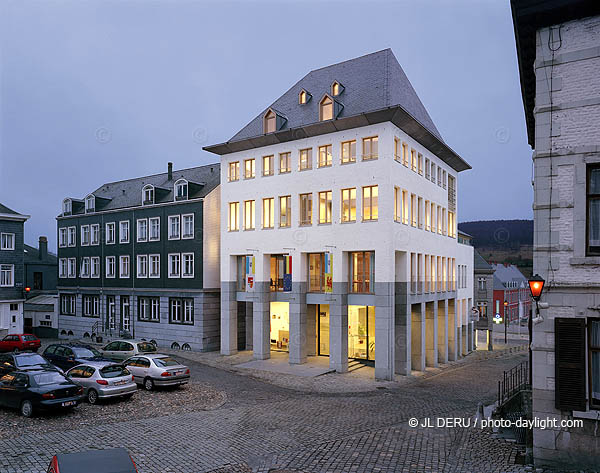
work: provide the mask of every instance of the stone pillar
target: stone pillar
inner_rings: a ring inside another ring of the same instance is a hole
[[[245,302],[246,331],[246,350],[253,350],[253,306],[251,302]]]
[[[270,358],[270,294],[268,281],[257,281],[255,284],[255,290],[252,294],[253,302],[253,351],[254,359],[261,360]]]
[[[469,335],[468,324],[462,326],[462,352],[463,356],[466,356],[469,352]]]
[[[395,370],[396,374],[411,375],[411,362],[412,358],[411,354],[412,346],[411,306],[408,304],[407,287],[407,282],[395,282],[395,296],[394,300],[395,308]]]
[[[438,308],[437,301],[436,301],[426,303],[426,324],[425,322],[426,330],[426,366],[431,367],[438,367],[438,329],[437,318]]]
[[[438,326],[438,361],[443,364],[448,362],[448,346],[449,342],[448,331],[448,299],[438,301],[438,312],[437,316]]]
[[[394,302],[395,290],[395,282],[375,282],[376,301],[375,314],[375,378],[382,380],[393,380],[395,372],[394,364],[395,362],[395,306]]]
[[[318,352],[317,349],[317,342],[318,320],[318,316],[317,310],[318,306],[316,304],[307,305],[306,314],[306,348],[306,352],[307,356],[316,356]]]
[[[330,368],[342,373],[348,371],[348,306],[347,283],[337,283],[333,282],[333,293],[330,308]]]
[[[458,356],[457,333],[456,299],[449,299],[447,304],[448,312],[448,361],[456,361]]]
[[[418,371],[424,371],[426,366],[426,342],[425,338],[426,332],[426,303],[411,304],[411,369]]]
[[[236,295],[237,289],[237,283],[234,281],[221,281],[221,288],[221,349],[220,351],[222,355],[231,355],[237,353],[238,342],[237,335],[237,326],[238,320]],[[118,303],[115,305],[118,307]]]
[[[307,315],[306,292],[306,282],[294,282],[292,286],[292,296],[289,307],[289,327],[290,331],[289,360],[289,364],[299,364],[307,362]]]

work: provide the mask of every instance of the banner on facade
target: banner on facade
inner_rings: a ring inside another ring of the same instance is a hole
[[[288,255],[284,257],[284,264],[283,285],[283,291],[288,292],[292,291],[292,257]]]
[[[325,276],[325,293],[332,293],[333,291],[332,265],[333,254],[329,253],[324,253],[325,262],[324,267],[325,273],[324,278]]]
[[[255,290],[255,256],[246,256],[246,290],[247,292]]]

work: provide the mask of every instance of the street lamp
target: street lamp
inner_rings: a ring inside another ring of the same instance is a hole
[[[505,344],[507,344],[507,313],[508,301],[506,300],[504,300],[504,318],[505,336]]]
[[[532,299],[536,302],[536,318],[540,317],[539,310],[539,301],[545,284],[545,280],[537,274],[536,274],[528,280],[528,282]],[[528,323],[529,341],[529,384],[532,390],[532,351],[531,347],[532,343],[532,331],[533,327],[532,316],[532,311],[530,311]]]

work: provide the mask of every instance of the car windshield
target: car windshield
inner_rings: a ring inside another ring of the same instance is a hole
[[[15,362],[16,366],[20,368],[28,366],[32,366],[46,364],[48,363],[46,359],[41,356],[37,354],[24,354],[19,356],[15,356]]]
[[[34,341],[38,338],[32,335],[24,335],[23,338],[24,341]]]
[[[103,378],[113,378],[122,376],[126,376],[130,374],[127,369],[120,365],[110,365],[100,369],[100,373]]]
[[[151,343],[143,342],[145,343],[138,343],[138,348],[140,352],[156,352],[156,347]]]
[[[94,348],[90,347],[71,347],[71,348],[77,358],[87,358],[100,357],[101,353]]]
[[[50,371],[46,373],[34,375],[34,379],[37,385],[42,386],[42,385],[59,384],[68,380],[58,372],[52,372]]]
[[[159,367],[165,367],[178,365],[181,364],[174,359],[170,357],[163,357],[161,358],[154,358],[153,360],[156,366]]]

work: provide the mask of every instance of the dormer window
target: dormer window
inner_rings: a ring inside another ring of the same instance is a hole
[[[305,104],[309,102],[312,97],[311,94],[306,91],[307,90],[302,89],[299,94],[299,104]]]
[[[154,204],[154,188],[152,185],[148,185],[143,188],[142,196],[143,198],[142,204],[145,205]]]
[[[95,210],[95,196],[91,195],[85,198],[85,212],[94,212]]]
[[[72,212],[72,203],[71,199],[65,199],[63,202],[63,214],[66,215],[71,214]]]
[[[269,110],[265,116],[264,123],[264,128],[265,134],[275,132],[276,130],[276,114],[271,110]]]
[[[188,182],[183,179],[179,179],[175,184],[175,200],[187,200],[188,196]]]
[[[327,95],[324,96],[320,103],[320,121],[330,120],[333,119],[333,100]]]
[[[331,93],[335,98],[335,96],[339,96],[344,90],[344,87],[338,82],[336,81],[335,80],[331,86]]]

